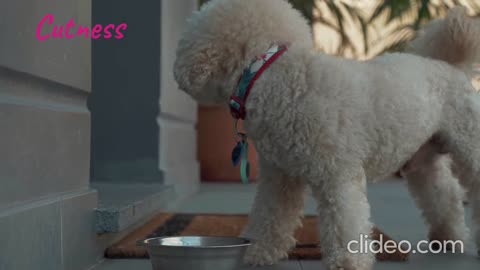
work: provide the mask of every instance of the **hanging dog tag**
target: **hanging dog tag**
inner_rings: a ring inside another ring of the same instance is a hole
[[[250,165],[248,159],[248,143],[245,139],[245,141],[243,141],[241,165],[240,166],[240,173],[242,181],[244,184],[248,184],[249,182],[250,169]]]
[[[231,157],[233,166],[237,166],[239,163],[242,157],[243,148],[243,141],[241,141],[237,143],[237,144],[234,148],[232,152],[232,153]]]
[[[232,152],[232,157],[231,155],[233,165],[236,166],[240,163],[240,173],[241,179],[244,184],[247,184],[249,181],[250,169],[250,165],[248,159],[248,143],[246,139],[243,139],[237,143]]]

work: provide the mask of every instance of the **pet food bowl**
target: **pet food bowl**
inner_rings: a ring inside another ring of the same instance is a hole
[[[244,238],[232,237],[215,237],[193,236],[184,236],[180,237],[169,237],[151,238],[137,242],[137,244],[146,247],[154,270],[236,270],[244,268],[242,261],[246,248],[251,244],[250,240]]]

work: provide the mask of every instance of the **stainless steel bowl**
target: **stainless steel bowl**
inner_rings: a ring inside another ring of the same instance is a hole
[[[140,241],[136,244],[146,246],[154,270],[235,270],[243,268],[242,259],[246,249],[251,243],[248,239],[235,237],[214,237],[192,236],[184,236],[180,237],[169,237],[153,238]]]

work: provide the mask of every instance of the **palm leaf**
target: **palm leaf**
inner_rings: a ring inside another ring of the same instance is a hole
[[[361,11],[356,8],[350,6],[350,5],[343,3],[342,8],[347,11],[349,16],[360,25],[361,29],[361,34],[362,34],[364,54],[368,52],[369,48],[368,39],[369,41],[368,28],[368,23],[364,18]]]
[[[414,24],[414,29],[417,30],[418,30],[422,21],[431,19],[431,15],[429,9],[429,0],[422,0],[421,3],[420,10],[419,8],[417,19]]]
[[[289,0],[289,1],[295,9],[299,10],[303,15],[309,22],[310,24],[313,20],[313,14],[314,0]]]
[[[369,21],[370,23],[386,12],[388,12],[388,22],[390,22],[394,20],[403,16],[410,11],[411,11],[414,3],[412,0],[385,0],[382,4],[377,7],[374,12]]]

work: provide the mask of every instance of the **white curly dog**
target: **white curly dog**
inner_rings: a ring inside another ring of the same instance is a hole
[[[480,26],[458,9],[450,13],[447,19],[435,21],[427,25],[423,34],[411,44],[413,54],[399,53],[388,54],[366,62],[342,59],[314,51],[311,30],[305,19],[284,0],[212,0],[193,15],[179,43],[174,73],[180,88],[202,103],[227,104],[243,71],[255,57],[263,54],[274,43],[289,44],[288,50],[269,66],[255,83],[247,100],[244,128],[255,144],[258,154],[260,173],[257,195],[245,234],[257,240],[247,251],[244,262],[255,265],[272,264],[285,257],[295,243],[293,232],[300,225],[306,185],[310,187],[318,205],[320,241],[327,269],[370,270],[374,260],[373,254],[352,254],[347,251],[347,243],[371,232],[370,209],[366,194],[367,179],[379,179],[401,170],[430,228],[429,238],[439,240],[465,240],[468,231],[464,222],[463,189],[468,191],[476,227],[476,243],[480,247],[480,100],[468,76],[474,72],[473,63],[480,59]]]

